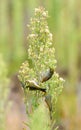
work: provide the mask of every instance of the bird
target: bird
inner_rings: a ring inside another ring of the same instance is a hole
[[[50,94],[47,94],[45,97],[45,101],[48,107],[50,114],[50,119],[52,119],[52,104],[51,100],[52,98]]]
[[[46,72],[42,72],[39,77],[40,82],[43,82],[41,83],[45,82],[51,78],[54,72],[54,69],[53,68],[49,68]]]
[[[45,97],[45,101],[49,109],[49,111],[52,111],[52,106],[51,99],[51,95],[49,94],[48,93]]]
[[[46,93],[46,88],[41,88],[35,80],[27,80],[24,85],[22,82],[22,87],[25,88],[27,88],[31,91],[38,90]]]

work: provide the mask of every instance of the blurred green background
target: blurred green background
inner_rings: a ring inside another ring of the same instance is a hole
[[[48,22],[51,33],[53,33],[53,43],[56,51],[55,56],[56,54],[57,64],[57,72],[66,80],[63,92],[61,96],[57,105],[56,116],[58,122],[62,122],[66,130],[80,130],[81,128],[81,123],[80,125],[81,119],[80,115],[81,113],[81,95],[80,97],[81,91],[81,40],[81,2],[80,0],[74,1],[76,0],[49,0],[51,1],[43,0],[0,0],[0,53],[2,54],[7,65],[8,73],[9,77],[17,72],[18,72],[20,66],[23,61],[26,60],[27,54],[26,56],[27,46],[27,36],[29,32],[27,25],[28,24],[31,17],[33,16],[34,12],[34,8],[41,6],[44,6],[49,13],[49,17]]]

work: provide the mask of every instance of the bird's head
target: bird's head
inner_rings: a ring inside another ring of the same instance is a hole
[[[53,75],[54,72],[54,69],[50,67],[50,71]]]

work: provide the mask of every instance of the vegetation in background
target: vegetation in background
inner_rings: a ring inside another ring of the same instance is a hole
[[[80,80],[81,74],[81,27],[81,1],[79,0],[76,1],[72,0],[54,0],[48,1],[44,0],[24,0],[26,1],[20,0],[0,0],[0,52],[3,54],[4,58],[8,65],[7,67],[9,76],[17,71],[20,65],[27,57],[25,44],[27,44],[26,37],[26,36],[28,32],[30,30],[26,29],[26,25],[29,21],[29,19],[32,15],[33,13],[32,8],[42,5],[49,11],[50,18],[48,19],[48,23],[51,30],[54,35],[53,36],[54,41],[53,43],[56,51],[55,55],[58,62],[57,63],[57,68],[60,72],[60,74],[64,76],[64,80],[66,77],[65,89],[62,99],[58,104],[58,106],[60,105],[62,110],[64,111],[61,111],[61,114],[57,112],[57,116],[59,116],[59,117],[62,122],[62,113],[64,115],[64,121],[66,116],[66,121],[70,120],[69,129],[69,130],[73,130],[71,127],[72,123],[76,125],[74,120],[71,120],[71,113],[69,110],[69,105],[70,104],[66,105],[68,99],[68,102],[71,102],[71,107],[75,106],[76,109],[76,103],[72,101],[72,93],[70,92],[73,92],[74,98],[75,99],[77,95],[76,94],[74,90],[76,90],[77,84]],[[62,104],[61,104],[63,99],[64,99],[64,103],[67,107],[67,109],[66,110]],[[78,120],[75,115],[74,119],[78,121],[77,126],[78,124],[80,125],[81,124]],[[65,95],[68,95],[66,100]],[[59,106],[57,111],[59,111],[60,110]],[[65,124],[65,129],[66,127],[66,122]],[[77,108],[80,109],[80,108],[81,107]],[[64,113],[68,113],[68,114],[66,114]]]
[[[5,115],[6,117],[5,113],[6,115],[5,110],[6,112],[5,108],[5,104],[8,94],[9,89],[8,88],[8,84],[9,80],[7,78],[7,66],[6,66],[1,54],[0,55],[0,130],[5,130],[6,126],[5,122],[6,124],[6,120]]]
[[[27,26],[30,28],[31,34],[27,37],[29,41],[28,50],[27,59],[28,60],[23,63],[22,64],[19,71],[19,75],[18,76],[24,90],[25,94],[25,101],[27,114],[29,114],[31,118],[30,128],[33,130],[36,128],[38,128],[38,130],[40,130],[43,128],[44,130],[48,130],[51,127],[53,127],[55,120],[54,113],[55,115],[55,105],[57,101],[59,95],[62,91],[64,80],[61,78],[59,76],[55,71],[56,66],[55,51],[52,41],[52,35],[49,30],[48,24],[47,23],[48,13],[44,8],[40,7],[39,8],[35,8],[35,14],[33,18],[31,18],[30,23],[31,24]],[[46,113],[46,109],[48,108],[49,112],[49,114]],[[31,109],[31,112],[28,112],[28,109]],[[47,104],[47,107],[44,106],[46,106],[45,103]],[[41,90],[42,92],[42,93],[40,92]],[[49,120],[50,117],[50,122]],[[49,127],[50,124],[51,126]],[[38,119],[37,117],[38,115]],[[51,120],[51,124],[50,123]]]
[[[25,28],[29,18],[32,14],[32,8],[33,8],[39,5],[44,5],[49,11],[50,16],[49,22],[48,20],[51,29],[54,34],[55,47],[56,51],[56,57],[58,61],[58,70],[64,71],[68,71],[68,80],[70,87],[73,87],[73,90],[77,80],[77,75],[79,78],[80,74],[81,73],[79,73],[81,69],[80,65],[81,63],[78,61],[80,57],[80,55],[78,51],[78,49],[80,46],[81,28],[80,30],[81,25],[80,10],[81,7],[80,6],[81,4],[79,0],[78,1],[74,1],[62,0],[63,1],[57,0],[52,0],[47,2],[46,0],[45,1],[35,0],[25,0],[24,2],[21,0],[22,1],[16,0],[9,1],[3,0],[1,0],[0,5],[0,50],[4,55],[6,60],[8,61],[9,67],[9,72],[10,74],[14,73],[15,70],[16,72],[21,62],[26,58],[26,54],[24,50],[26,41],[24,40],[27,32]]]

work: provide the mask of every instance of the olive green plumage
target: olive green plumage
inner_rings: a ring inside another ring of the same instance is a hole
[[[41,73],[39,79],[40,77],[40,82],[43,82],[41,83],[45,82],[51,78],[54,72],[54,69],[50,68],[46,71]]]
[[[37,82],[33,80],[27,80],[24,85],[22,82],[22,87],[25,88],[27,88],[32,91],[37,90],[44,92],[46,92],[46,88],[41,88]]]

